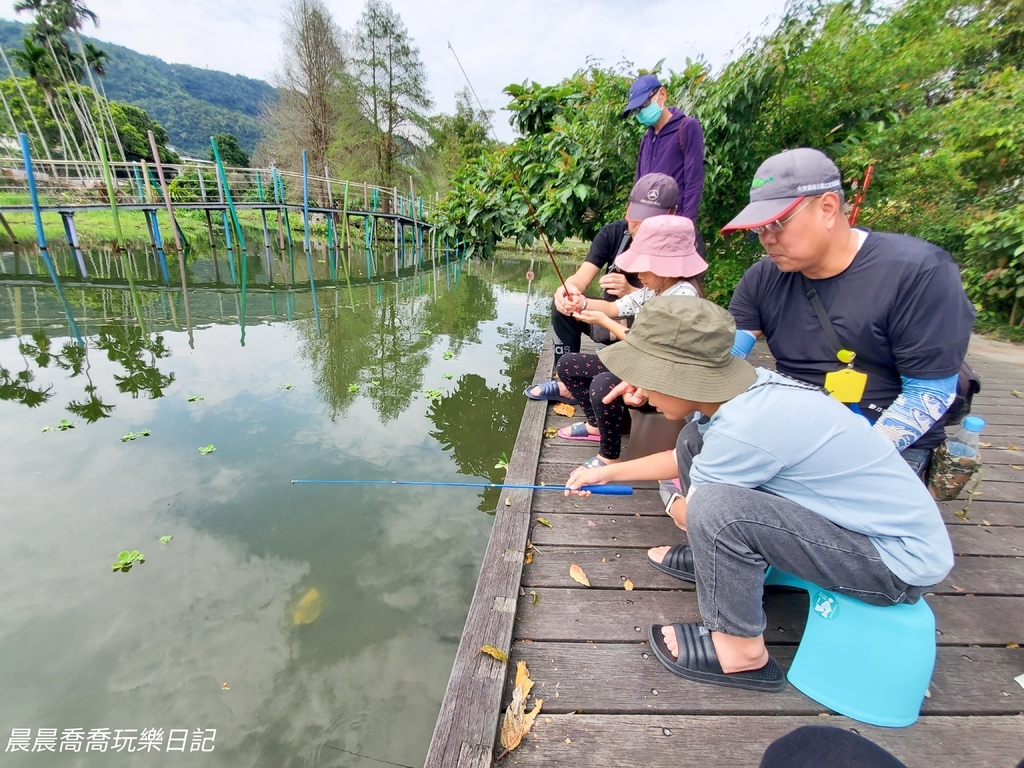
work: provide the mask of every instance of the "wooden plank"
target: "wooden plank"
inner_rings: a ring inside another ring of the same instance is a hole
[[[966,520],[957,515],[967,504],[966,499],[939,503],[943,518],[947,525],[982,524],[986,522],[991,525],[1024,525],[1024,502],[1000,502],[987,500],[983,497],[978,497],[971,504],[966,513]]]
[[[700,621],[695,593],[691,591],[604,590],[580,588],[574,589],[535,588],[519,599],[514,637],[518,639],[558,641],[567,639],[600,642],[635,642],[644,638],[650,624]],[[1024,599],[998,596],[937,595],[927,598],[936,616],[939,645],[1005,645],[1012,642],[1024,643]],[[806,619],[807,593],[770,590],[765,593],[765,608],[768,620],[765,636],[768,643],[795,642]],[[534,596],[530,592],[537,592],[537,605],[533,605]]]
[[[585,499],[578,497],[566,497],[559,493],[545,492],[537,494],[534,501],[534,511],[542,515],[550,513],[602,515],[638,515],[666,518],[659,492],[655,490],[638,490],[632,496],[614,497],[591,496]],[[962,502],[956,509],[963,507]]]
[[[489,765],[494,743],[503,684],[504,664],[480,652],[479,648],[487,643],[507,651],[510,645],[530,515],[533,492],[525,490],[506,490],[501,495],[480,574],[425,762],[425,766]],[[530,401],[526,406],[507,474],[508,483],[531,484],[539,454],[544,412],[543,403]],[[535,380],[543,380],[551,369],[553,357],[549,344],[539,358]]]
[[[852,729],[891,752],[909,768],[1009,768],[1019,761],[1024,733],[1024,717],[923,717],[911,728],[892,729],[869,726],[841,717],[762,716],[758,717],[722,716],[697,717],[674,715],[554,715],[547,719],[543,715],[521,746],[502,760],[504,768],[534,767],[539,768],[606,768],[613,766],[656,768],[695,766],[702,768],[731,768],[757,766],[766,748],[776,739],[804,725],[827,725]]]
[[[610,644],[522,642],[513,644],[503,707],[510,701],[517,661],[524,660],[534,681],[533,695],[544,700],[544,714],[567,714],[580,711],[590,714],[627,714],[639,712],[700,715],[715,714],[793,714],[814,715],[831,711],[790,686],[776,696],[685,681],[667,672],[645,644]],[[1012,680],[1024,666],[1024,649],[990,648],[939,648],[936,669],[921,711],[927,715],[1010,715],[1024,711],[1024,690]],[[786,669],[791,665],[795,646],[771,646],[769,650]]]
[[[541,548],[546,545],[563,546],[617,548],[641,548],[678,543],[685,540],[685,535],[667,515],[641,516],[606,514],[548,514],[544,517],[552,526],[533,526],[532,543]],[[947,526],[956,554],[1015,557],[1024,555],[1024,527],[969,525]]]
[[[577,564],[585,571],[593,589],[623,589],[627,578],[635,590],[692,590],[693,586],[661,572],[647,563],[646,550],[628,548],[612,549],[581,547],[544,546],[536,549],[531,563],[524,567],[522,583],[527,590],[539,587],[575,588],[576,584],[569,575],[567,564]],[[1024,558],[958,556],[953,570],[945,580],[932,591],[936,594],[965,594],[1007,596],[1024,596]]]

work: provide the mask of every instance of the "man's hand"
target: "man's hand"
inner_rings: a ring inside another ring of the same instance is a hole
[[[612,271],[600,277],[599,283],[602,289],[609,294],[620,298],[638,289],[630,284],[623,273]]]
[[[610,404],[620,397],[627,406],[638,408],[644,406],[648,401],[648,397],[637,394],[637,388],[627,382],[623,381],[614,387],[602,400],[603,403]]]

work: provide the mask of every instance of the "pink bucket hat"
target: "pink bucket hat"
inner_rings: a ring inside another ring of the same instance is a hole
[[[616,258],[615,265],[624,271],[632,273],[649,272],[661,277],[675,277],[688,278],[696,276],[707,270],[708,264],[697,251],[695,245],[695,229],[692,221],[686,217],[674,215],[659,215],[642,220],[630,247]]]

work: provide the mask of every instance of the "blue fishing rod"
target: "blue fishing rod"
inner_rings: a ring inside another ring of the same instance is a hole
[[[561,486],[490,483],[474,483],[415,481],[379,480],[348,480],[292,479],[291,484],[371,485],[391,485],[443,487],[494,488],[517,489],[564,492],[566,488]],[[585,485],[579,489],[597,495],[613,495],[618,496],[633,495],[633,490],[632,486],[617,485]]]

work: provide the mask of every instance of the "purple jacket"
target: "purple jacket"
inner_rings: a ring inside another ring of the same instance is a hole
[[[672,176],[677,182],[680,194],[677,215],[683,215],[696,223],[704,182],[704,145],[702,132],[698,119],[688,117],[678,108],[670,107],[672,116],[657,135],[651,127],[641,139],[634,182],[647,173],[662,173]],[[685,158],[680,147],[680,129],[682,125]]]

